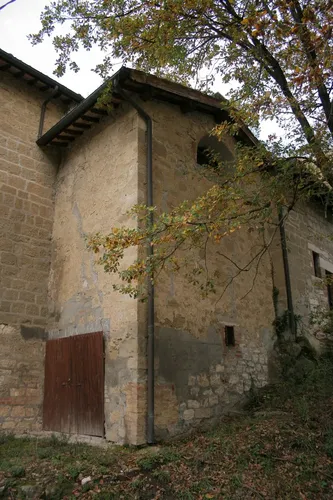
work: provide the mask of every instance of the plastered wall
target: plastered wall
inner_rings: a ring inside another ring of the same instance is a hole
[[[103,267],[96,264],[96,256],[86,249],[85,235],[99,232],[107,233],[112,227],[134,224],[133,220],[126,213],[138,200],[138,118],[136,112],[125,103],[91,131],[78,140],[66,154],[57,177],[56,190],[52,261],[49,285],[49,303],[50,311],[49,338],[103,330],[105,339],[105,430],[107,439],[114,442],[139,444],[145,440],[145,416],[140,410],[141,398],[137,390],[138,374],[139,325],[138,302],[113,290],[114,277],[104,272]],[[123,265],[129,264],[136,256],[136,251],[129,251]]]
[[[156,311],[155,315],[156,335],[156,364],[155,392],[156,434],[158,438],[167,438],[212,421],[242,398],[252,385],[263,386],[268,380],[268,357],[274,341],[273,322],[274,318],[272,272],[269,256],[264,255],[254,283],[255,268],[234,279],[223,295],[222,292],[231,276],[235,275],[236,268],[217,252],[228,255],[241,266],[245,265],[255,253],[262,242],[257,234],[242,230],[224,238],[220,244],[209,244],[207,248],[207,265],[217,284],[217,294],[202,298],[198,289],[187,282],[184,269],[175,274],[165,273],[160,276],[156,285]],[[210,132],[215,124],[210,116],[194,112],[185,114],[176,106],[155,101],[144,102],[145,109],[153,119],[153,145],[154,203],[160,210],[167,211],[185,200],[192,200],[203,193],[210,185],[196,166],[197,145],[201,138]],[[226,347],[224,338],[225,324],[234,326],[236,346]],[[202,256],[199,250],[193,250],[199,261]],[[233,144],[231,138],[226,144],[232,152]],[[144,124],[140,122],[141,134],[144,130]]]

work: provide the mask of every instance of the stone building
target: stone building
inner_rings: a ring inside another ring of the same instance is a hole
[[[85,99],[4,51],[0,51],[0,203],[0,249],[1,293],[0,324],[0,429],[17,433],[45,430],[99,436],[113,442],[139,444],[155,439],[164,439],[211,422],[238,401],[252,386],[263,386],[268,382],[270,354],[276,339],[273,323],[276,315],[288,309],[292,296],[294,312],[302,317],[304,330],[308,331],[311,310],[320,306],[329,308],[330,291],[316,285],[319,273],[333,272],[333,246],[328,237],[332,228],[320,207],[310,205],[294,210],[285,225],[287,251],[283,253],[279,238],[262,260],[251,294],[245,294],[253,278],[252,271],[235,279],[219,302],[215,296],[202,299],[180,271],[177,275],[162,275],[155,287],[155,304],[142,304],[113,290],[114,277],[104,272],[86,248],[85,233],[107,232],[112,226],[134,224],[126,213],[135,203],[147,203],[147,184],[158,208],[166,212],[183,200],[194,199],[209,187],[209,181],[202,178],[196,166],[198,146],[210,142],[209,133],[215,123],[228,118],[220,108],[220,101],[199,92],[138,71],[122,68],[112,79],[112,110],[107,112],[95,106],[102,87]],[[220,245],[208,249],[210,270],[217,271],[220,291],[231,272],[232,263],[221,259],[219,252],[229,253],[241,267],[261,242],[260,235],[242,230],[223,240]],[[232,159],[235,138],[230,138],[217,147],[224,158]],[[236,139],[248,144],[256,143],[252,133],[244,127]],[[286,287],[285,270],[286,258],[289,264],[290,287]],[[131,262],[137,255],[135,249],[126,255],[125,263]],[[155,351],[149,342],[154,334]],[[312,334],[313,343],[321,342]]]

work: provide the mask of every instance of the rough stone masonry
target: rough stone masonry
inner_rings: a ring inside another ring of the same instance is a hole
[[[105,439],[117,443],[141,444],[146,442],[147,398],[147,306],[112,290],[115,278],[106,273],[86,247],[85,234],[99,231],[106,232],[113,226],[136,224],[127,213],[134,204],[146,202],[146,125],[130,103],[122,102],[96,124],[92,125],[67,148],[41,149],[35,144],[41,107],[46,95],[3,71],[0,83],[0,204],[0,259],[1,281],[0,338],[0,428],[18,433],[40,431],[42,427],[45,343],[54,339],[102,331],[104,336],[104,417]],[[252,269],[234,279],[224,292],[225,284],[235,274],[231,262],[220,257],[227,253],[242,267],[262,244],[262,235],[244,229],[221,240],[220,245],[207,245],[207,265],[216,278],[217,295],[202,298],[186,279],[186,269],[176,274],[162,272],[156,285],[155,316],[156,340],[155,365],[155,429],[157,439],[165,439],[214,422],[220,415],[242,399],[251,388],[264,386],[269,381],[269,363],[276,336],[273,324],[276,314],[283,314],[287,307],[281,243],[277,237],[256,271]],[[179,105],[158,98],[142,99],[133,92],[133,96],[151,117],[153,124],[154,203],[161,212],[170,210],[184,200],[192,200],[204,193],[212,184],[203,176],[197,161],[198,144],[211,133],[215,120],[208,112],[181,109]],[[312,335],[316,344],[320,343],[319,331],[311,333],[310,312],[318,304],[328,308],[328,292],[314,274],[313,253],[317,254],[322,270],[333,273],[333,248],[329,237],[331,226],[317,206],[310,204],[293,211],[286,227],[295,309],[304,319],[304,334]],[[48,130],[66,114],[67,108],[56,99],[48,104],[44,129]],[[232,159],[235,146],[234,138],[228,137],[221,146],[222,155]],[[128,265],[139,255],[136,248],[126,253],[123,265]],[[193,249],[193,256],[199,261],[202,257],[201,249]],[[279,291],[278,304],[274,303],[274,289]],[[155,86],[165,84],[154,78]],[[184,95],[184,87],[174,87]]]
[[[41,429],[41,408],[43,393],[45,330],[48,320],[48,284],[51,256],[51,234],[54,214],[53,187],[59,161],[56,154],[45,154],[35,144],[41,106],[45,96],[40,92],[20,83],[14,76],[2,73],[0,83],[0,107],[1,111],[0,130],[0,237],[1,304],[0,309],[0,425],[2,429],[18,432]],[[46,126],[51,126],[61,117],[65,110],[51,104],[48,110]]]

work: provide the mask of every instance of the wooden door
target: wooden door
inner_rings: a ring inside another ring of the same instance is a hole
[[[46,341],[44,399],[43,412],[43,426],[45,430],[96,436],[104,436],[104,370],[103,337],[102,331],[97,333],[80,335],[71,337]]]
[[[70,410],[69,405],[71,388],[70,387],[70,352],[68,339],[60,339],[58,340],[51,340],[46,343],[45,366],[44,395],[43,415],[44,429],[68,433],[70,432]]]

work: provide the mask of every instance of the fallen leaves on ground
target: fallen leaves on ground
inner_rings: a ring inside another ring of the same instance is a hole
[[[69,444],[65,440],[32,438],[16,439],[11,436],[0,436],[0,497],[11,499],[31,498],[48,500],[91,499],[187,500],[240,499],[293,499],[304,500],[333,498],[333,403],[331,387],[319,391],[317,386],[296,388],[296,393],[281,394],[281,388],[268,389],[261,395],[261,399],[242,416],[223,418],[218,426],[208,432],[194,434],[190,437],[173,443],[145,449],[111,446],[105,449],[79,444]],[[91,480],[85,483],[84,479],[90,476]]]

